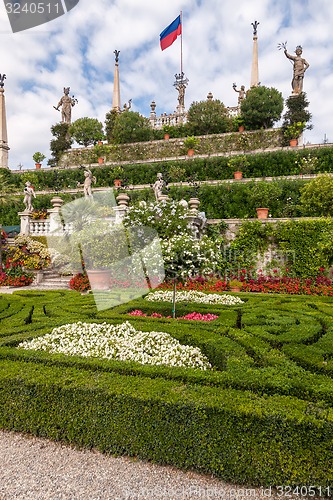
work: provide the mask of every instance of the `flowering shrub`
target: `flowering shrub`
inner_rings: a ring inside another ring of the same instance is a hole
[[[189,210],[175,201],[165,201],[163,202],[154,202],[147,205],[141,204],[134,204],[130,206],[123,220],[124,225],[128,227],[135,226],[143,226],[153,228],[161,238],[168,238],[180,232],[190,234],[190,230],[188,224],[186,216]]]
[[[171,278],[176,277],[180,280],[187,280],[198,275],[207,275],[211,274],[218,269],[220,257],[220,245],[218,239],[214,241],[207,236],[203,236],[200,240],[195,239],[187,234],[179,233],[167,240],[163,240],[161,245],[166,275],[167,278]]]
[[[203,304],[235,305],[241,304],[245,303],[238,297],[225,294],[224,295],[214,294],[208,294],[198,291],[193,290],[189,291],[176,291],[176,302],[191,302]],[[172,302],[173,295],[173,291],[157,291],[148,294],[145,299],[149,301],[159,301]]]
[[[183,316],[176,319],[193,320],[206,321],[210,321],[214,320],[218,318],[218,316],[213,314],[207,313],[209,314],[203,314],[195,312],[193,312]],[[155,318],[161,318],[165,317],[162,314],[154,312],[150,315],[146,315],[142,310],[134,310],[129,313],[128,314],[132,316],[139,316]],[[166,318],[171,318],[171,316],[166,316]]]
[[[7,249],[5,257],[6,263],[6,268],[9,269],[14,266],[18,265],[37,270],[48,266],[51,261],[50,253],[47,247],[43,244],[27,236],[19,235],[14,239],[14,246]]]
[[[20,265],[16,265],[9,269],[4,270],[0,269],[0,286],[10,286],[17,287],[26,286],[30,285],[33,281],[34,277],[32,273],[24,272]]]
[[[37,220],[46,219],[48,216],[47,209],[34,209],[31,215],[31,216],[33,220]]]
[[[87,274],[82,273],[78,273],[70,280],[69,285],[70,289],[75,290],[80,292],[84,292],[90,290],[90,283]]]
[[[119,325],[86,323],[81,322],[70,324],[66,324],[54,329],[50,334],[20,343],[17,348],[47,351],[51,353],[60,353],[68,355],[76,355],[84,357],[93,357],[126,361],[133,361],[143,364],[198,368],[204,370],[211,368],[209,361],[201,352],[199,348],[181,344],[169,334],[162,332],[148,332],[138,331],[127,321]]]

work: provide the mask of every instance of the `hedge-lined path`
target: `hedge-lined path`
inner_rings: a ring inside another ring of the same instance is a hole
[[[269,490],[265,487],[266,497],[261,488],[255,488],[231,485],[214,478],[192,472],[184,472],[170,466],[160,466],[126,457],[115,457],[104,455],[94,450],[78,450],[63,444],[18,433],[0,431],[0,500],[43,500],[56,499],[69,500],[150,499],[180,499],[221,498],[226,499],[245,498],[282,498],[272,492],[268,497]]]

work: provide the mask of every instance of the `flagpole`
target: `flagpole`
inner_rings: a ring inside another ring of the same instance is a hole
[[[181,41],[180,46],[181,50],[180,57],[180,73],[182,76],[183,72],[183,46],[182,42],[183,38],[182,36],[183,32],[183,24],[182,15],[182,11],[180,11],[181,30]]]

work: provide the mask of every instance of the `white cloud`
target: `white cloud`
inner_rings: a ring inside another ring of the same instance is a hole
[[[104,122],[105,114],[111,107],[113,85],[114,49],[120,50],[121,99],[123,103],[132,97],[134,109],[148,116],[152,99],[156,100],[158,113],[175,111],[177,103],[177,93],[173,87],[174,75],[180,71],[180,39],[162,53],[159,47],[159,33],[183,10],[183,68],[189,81],[186,97],[187,108],[195,100],[205,99],[209,90],[229,107],[237,104],[237,97],[232,88],[232,82],[249,87],[251,75],[252,53],[252,22],[258,20],[259,76],[261,84],[277,88],[286,99],[291,92],[292,65],[277,48],[278,43],[288,41],[288,51],[293,52],[297,44],[303,45],[303,54],[310,64],[304,83],[304,89],[310,102],[314,128],[305,134],[306,141],[321,143],[325,134],[333,141],[333,136],[330,132],[330,119],[333,112],[333,104],[330,94],[332,86],[332,69],[331,28],[333,21],[333,11],[330,0],[299,0],[291,2],[286,0],[259,0],[255,2],[224,0],[166,0],[138,2],[134,0],[80,0],[78,6],[65,15],[45,25],[12,35],[4,7],[0,5],[0,72],[7,75],[5,87],[10,153],[10,168],[15,168],[21,162],[27,168],[33,168],[32,154],[40,150],[49,156],[50,128],[61,117],[52,107],[58,103],[64,86],[69,86],[79,101],[72,114],[73,120],[83,116],[95,117]]]

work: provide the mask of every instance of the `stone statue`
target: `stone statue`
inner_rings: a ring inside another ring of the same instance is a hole
[[[241,90],[237,90],[237,88],[236,83],[233,83],[233,87],[234,91],[238,93],[238,105],[240,106],[242,101],[246,98],[246,94],[245,87],[243,84],[240,89]]]
[[[155,195],[156,201],[159,201],[160,196],[163,194],[163,189],[165,186],[165,180],[164,182],[162,173],[157,173],[157,179],[153,185],[153,190]]]
[[[115,61],[117,64],[119,60],[119,56],[120,50],[114,50],[115,57]]]
[[[92,182],[96,183],[96,177],[92,175],[92,173],[89,169],[84,172],[84,174],[85,178],[83,186],[84,196],[87,198],[91,198],[92,196]]]
[[[71,122],[71,109],[78,101],[73,97],[75,96],[70,97],[69,95],[70,87],[65,88],[64,86],[63,92],[64,90],[64,94],[61,98],[57,106],[56,107],[54,106],[55,109],[59,111],[60,106],[62,106],[62,122],[70,124]]]
[[[6,78],[6,74],[0,74],[0,88],[3,88],[4,86],[4,81]]]
[[[261,24],[257,21],[254,21],[254,23],[251,23],[251,24],[253,28],[253,36],[256,36],[257,34],[257,30],[259,24]]]
[[[25,205],[25,210],[31,212],[33,211],[32,201],[32,197],[36,198],[35,192],[33,187],[29,181],[28,180],[25,184],[24,193],[24,197],[23,201]]]
[[[295,49],[296,56],[291,55],[287,52],[286,43],[280,44],[280,48],[284,48],[284,53],[287,58],[293,62],[293,78],[291,83],[292,89],[292,94],[296,95],[300,94],[303,90],[303,85],[304,75],[310,64],[302,57],[302,48],[299,44]]]
[[[128,104],[126,103],[124,103],[123,108],[124,113],[125,111],[129,111],[131,109],[132,99],[129,99]]]

